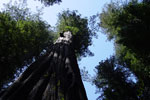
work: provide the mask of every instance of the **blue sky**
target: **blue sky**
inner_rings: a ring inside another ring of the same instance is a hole
[[[57,21],[57,17],[58,13],[64,10],[68,10],[66,9],[73,10],[78,10],[79,13],[82,14],[82,17],[86,17],[88,18],[93,15],[99,12],[99,13],[101,12],[103,7],[104,7],[104,4],[108,3],[112,0],[62,0],[62,3],[53,5],[54,6],[44,8],[43,11],[44,14],[42,16],[43,19],[47,21],[50,25],[54,26],[55,25]],[[78,62],[80,67],[81,68],[86,67],[86,68],[91,75],[94,76],[95,74],[95,72],[93,71],[96,65],[98,65],[101,60],[105,60],[105,59],[110,57],[114,53],[114,49],[113,42],[108,41],[106,36],[103,33],[99,32],[98,35],[98,39],[93,38],[93,45],[88,48],[95,54],[93,55],[95,56],[91,57],[82,58],[82,60]],[[87,95],[89,100],[96,100],[96,98],[100,95],[96,94],[95,93],[96,89],[94,85],[91,85],[91,83],[85,82],[84,81],[84,85],[86,89]],[[41,3],[36,0],[28,0],[28,4],[29,8],[31,8],[32,11],[35,11],[36,6],[41,7]],[[7,2],[11,0],[9,0],[0,0],[0,9],[2,6],[2,4]],[[16,1],[14,0],[12,0],[12,1]]]

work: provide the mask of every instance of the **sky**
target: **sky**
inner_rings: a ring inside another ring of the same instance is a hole
[[[55,25],[57,21],[57,17],[58,13],[63,12],[61,11],[66,10],[68,9],[72,11],[73,10],[78,10],[78,12],[83,16],[81,17],[86,17],[88,18],[93,15],[99,13],[101,13],[103,8],[105,4],[110,2],[112,0],[61,0],[63,1],[59,4],[55,4],[52,6],[48,7],[44,7],[43,12],[42,18],[47,21],[50,25],[55,26]],[[81,59],[81,61],[78,61],[79,66],[82,70],[83,67],[86,67],[86,69],[93,77],[95,74],[94,68],[98,65],[101,60],[104,60],[114,54],[114,48],[113,41],[108,41],[106,35],[100,32],[98,32],[98,38],[93,38],[93,44],[89,48],[94,54],[94,56],[90,57],[86,57]],[[92,83],[87,82],[83,82],[85,87],[88,98],[88,100],[96,100],[96,99],[99,95],[100,94],[95,94],[96,90],[96,89],[95,85],[90,84]],[[42,4],[36,0],[28,0],[28,7],[31,8],[31,9],[34,13],[37,6],[40,7],[38,8],[42,7]],[[10,1],[10,0],[0,0],[0,8],[4,7],[3,6],[3,3],[6,3]],[[15,1],[16,0],[11,0],[13,1]]]

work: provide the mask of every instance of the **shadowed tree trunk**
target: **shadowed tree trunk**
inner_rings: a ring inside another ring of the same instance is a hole
[[[70,32],[66,32],[65,31],[64,36],[58,38],[58,39],[54,45],[52,46],[49,54],[42,57],[38,60],[29,66],[29,68],[11,85],[3,94],[0,98],[0,100],[87,100],[87,98],[84,87],[82,82],[80,73],[76,58],[73,47],[72,42],[72,36]]]

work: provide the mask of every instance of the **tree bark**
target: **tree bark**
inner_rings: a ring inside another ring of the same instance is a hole
[[[10,86],[0,98],[0,100],[87,100],[87,98],[85,90],[82,82],[80,73],[75,54],[72,43],[71,38],[67,39],[69,40],[63,39],[67,37],[60,37],[54,45],[52,46],[49,54],[42,57],[38,60],[29,66],[25,72]]]

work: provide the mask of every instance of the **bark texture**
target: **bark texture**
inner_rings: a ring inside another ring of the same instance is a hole
[[[64,37],[60,37],[56,42],[51,48],[50,53],[42,57],[38,60],[29,66],[29,68],[11,85],[4,93],[0,98],[0,100],[87,100],[87,98],[84,87],[82,82],[80,73],[76,58],[72,44],[72,37],[70,32],[66,33],[68,32],[64,33]]]

